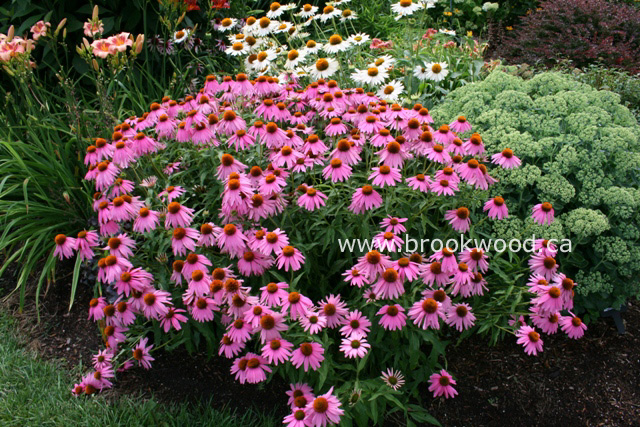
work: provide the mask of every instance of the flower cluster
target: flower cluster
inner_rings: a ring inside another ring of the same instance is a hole
[[[164,333],[156,342],[174,339],[195,327],[212,340],[211,330],[219,329],[218,354],[233,360],[230,373],[241,383],[260,383],[277,369],[304,373],[318,388],[351,359],[364,361],[371,351],[386,351],[381,339],[403,339],[418,345],[428,332],[439,332],[443,324],[460,332],[474,327],[478,317],[470,302],[488,292],[489,253],[478,247],[457,251],[444,247],[429,255],[402,252],[405,235],[426,217],[420,214],[403,217],[392,213],[414,197],[413,208],[420,206],[425,216],[434,203],[431,217],[448,232],[468,233],[472,227],[475,201],[484,199],[485,218],[500,221],[510,216],[504,196],[485,197],[497,182],[489,171],[516,169],[522,162],[509,147],[490,156],[483,138],[462,115],[437,127],[428,110],[418,103],[410,108],[390,103],[361,88],[340,87],[337,81],[320,79],[303,88],[266,75],[251,80],[243,72],[234,78],[209,75],[201,92],[177,101],[167,96],[139,117],[131,117],[116,127],[109,140],[98,137],[85,153],[86,179],[95,184],[93,207],[98,217],[99,231],[81,231],[75,238],[57,235],[55,254],[62,259],[76,254],[86,261],[97,258],[99,286],[113,290],[114,298],[96,297],[90,302],[89,318],[101,324],[110,362],[100,365],[73,390],[87,393],[110,387],[116,360],[122,370],[137,364],[148,370],[153,360],[146,336],[151,324]],[[310,279],[300,280],[312,265],[322,261],[294,224],[312,229],[329,216],[345,215],[355,222],[379,220],[373,240],[375,247],[354,260],[343,273],[344,292],[317,294]],[[542,241],[530,264],[533,272],[552,281],[552,285],[537,283],[532,303],[532,320],[572,308],[572,290],[566,287],[556,265],[549,267],[552,247]],[[332,390],[315,398],[307,384],[295,385],[292,413],[284,419],[287,425],[338,423],[343,411]],[[433,396],[454,397],[456,382],[448,372],[428,366]],[[403,375],[394,369],[410,369],[400,361],[381,376],[392,393],[403,385]],[[555,220],[551,203],[540,203],[531,214],[533,220],[547,226]],[[205,194],[194,185],[193,176],[201,167]],[[376,374],[365,384],[374,385],[382,367],[370,367]],[[562,289],[558,305],[550,296],[556,288]],[[147,176],[151,170],[163,177]],[[167,183],[156,192],[159,182]]]

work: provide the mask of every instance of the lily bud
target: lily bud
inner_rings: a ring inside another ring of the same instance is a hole
[[[93,9],[92,17],[92,21],[94,21],[94,22],[98,19],[99,9],[98,5],[95,5]]]
[[[14,37],[15,33],[15,29],[13,25],[11,25],[7,33],[7,42],[11,42]]]
[[[95,58],[92,60],[92,64],[95,71],[99,71],[100,69],[99,70],[99,65],[96,59]]]
[[[58,34],[62,29],[65,25],[67,20],[67,18],[65,18],[61,20],[56,29],[54,33],[54,37],[57,37]]]

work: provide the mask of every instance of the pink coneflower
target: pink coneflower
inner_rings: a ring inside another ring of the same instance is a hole
[[[281,339],[272,339],[263,346],[261,351],[263,357],[267,360],[269,364],[277,365],[282,364],[290,360],[291,354],[291,349],[293,348],[293,344],[285,340]]]
[[[245,342],[236,342],[231,339],[226,333],[221,339],[218,353],[221,355],[224,353],[224,356],[229,359],[236,356],[245,348],[246,344]]]
[[[289,293],[285,289],[289,287],[286,283],[282,282],[276,283],[272,282],[261,288],[260,288],[262,292],[260,298],[260,302],[267,305],[271,307],[280,306],[288,297]]]
[[[60,260],[72,257],[76,246],[76,239],[74,238],[68,237],[63,234],[59,234],[54,238],[56,246],[54,252],[53,256],[58,256]]]
[[[218,308],[214,300],[210,298],[202,296],[196,299],[191,309],[191,314],[194,320],[201,322],[212,321],[214,317],[214,310],[217,310]]]
[[[294,384],[290,384],[290,390],[286,391],[286,395],[288,396],[288,400],[287,404],[293,409],[298,408],[304,408],[308,402],[311,402],[314,398],[313,392],[312,388],[308,385],[304,383],[298,383]]]
[[[100,297],[98,298],[94,298],[90,300],[89,305],[89,315],[88,319],[90,320],[97,321],[103,319],[105,315],[104,311],[104,307],[107,305],[106,301],[104,297]]]
[[[587,329],[586,325],[579,317],[573,316],[562,316],[559,321],[563,332],[564,332],[572,339],[578,339],[582,337]]]
[[[246,243],[248,239],[236,225],[232,224],[226,224],[223,228],[222,232],[218,237],[217,244],[223,253],[228,253],[234,257],[238,257],[245,253]]]
[[[247,130],[242,129],[235,131],[232,137],[227,140],[228,147],[234,147],[236,151],[241,151],[247,149],[255,144],[255,137],[247,133]]]
[[[307,297],[296,291],[293,291],[288,294],[287,298],[283,301],[282,308],[283,314],[290,310],[289,316],[291,320],[296,320],[301,317],[305,315],[306,311],[310,309],[313,305],[312,301]]]
[[[476,319],[471,311],[471,307],[466,303],[460,303],[451,306],[447,313],[447,317],[446,321],[447,325],[454,327],[461,332],[473,326]]]
[[[447,219],[454,230],[463,233],[469,231],[471,222],[470,217],[470,212],[468,208],[464,207],[459,207],[459,208],[447,211],[445,215],[445,219]]]
[[[529,355],[537,355],[537,353],[543,351],[543,341],[540,337],[539,333],[534,330],[536,329],[526,325],[522,325],[516,334],[518,338],[517,343],[523,345],[525,352]]]
[[[286,180],[282,176],[278,176],[273,173],[269,173],[260,178],[259,183],[259,192],[265,196],[269,196],[274,193],[279,193],[286,185]]]
[[[430,184],[430,190],[435,193],[439,196],[444,195],[449,196],[453,196],[458,189],[457,183],[449,181],[445,179],[440,179],[442,180],[437,180]]]
[[[148,272],[140,268],[135,268],[130,270],[122,272],[115,284],[113,284],[114,289],[120,294],[130,295],[131,291],[144,292],[151,287],[151,283],[153,282],[153,276]]]
[[[405,293],[403,282],[403,279],[395,269],[390,267],[385,270],[379,277],[378,281],[374,283],[372,289],[379,298],[384,299],[394,299]]]
[[[218,180],[223,181],[227,178],[233,173],[240,173],[246,169],[246,165],[240,162],[230,154],[226,153],[221,156],[220,160],[220,164],[217,169],[216,176]]]
[[[314,342],[303,342],[297,349],[292,352],[291,361],[292,365],[296,368],[303,366],[306,373],[310,366],[313,371],[317,370],[324,359],[324,349],[321,344]]]
[[[338,398],[333,395],[333,387],[331,387],[328,392],[315,398],[313,401],[309,402],[305,408],[306,421],[308,426],[320,426],[324,427],[329,422],[339,425],[341,416],[343,415],[344,411],[340,408],[341,404]]]
[[[392,262],[392,267],[397,270],[401,278],[410,282],[418,278],[420,274],[420,264],[413,261],[407,257],[403,257],[396,260]]]
[[[161,320],[160,325],[163,329],[165,333],[168,333],[171,328],[175,329],[177,332],[183,328],[181,324],[187,322],[187,317],[180,313],[186,313],[186,311],[182,309],[170,307],[166,314]]]
[[[431,181],[429,177],[422,174],[418,174],[417,176],[411,177],[406,180],[408,186],[414,190],[420,191],[426,193],[430,190]]]
[[[352,168],[347,164],[343,162],[340,158],[333,158],[329,163],[323,170],[323,178],[326,180],[330,179],[333,182],[341,182],[345,181],[350,177],[352,172]]]
[[[534,254],[529,260],[529,266],[532,273],[542,275],[545,279],[549,281],[556,273],[559,267],[556,261],[553,257],[545,256],[542,254]]]
[[[438,397],[443,395],[447,398],[451,398],[455,397],[458,393],[453,387],[457,383],[452,377],[446,370],[442,369],[439,373],[436,372],[431,375],[429,379],[430,384],[429,391],[433,392],[433,397]]]
[[[317,334],[325,328],[327,324],[327,320],[325,316],[314,311],[310,309],[298,320],[306,333],[307,332],[312,335]]]
[[[545,239],[536,239],[534,243],[534,251],[541,254],[545,256],[555,257],[558,251],[556,245],[550,241]]]
[[[344,354],[346,358],[361,358],[365,356],[370,348],[370,346],[363,335],[359,334],[352,334],[347,338],[343,338],[341,342],[340,349]]]
[[[147,370],[151,368],[151,364],[155,359],[149,354],[154,345],[147,346],[148,339],[143,337],[132,351],[132,356],[138,363],[142,367]]]
[[[381,165],[380,167],[376,167],[372,168],[373,172],[367,179],[372,180],[372,184],[380,187],[389,186],[395,186],[398,181],[399,183],[402,179],[399,169],[387,166],[388,165]]]
[[[170,293],[162,290],[154,290],[143,295],[143,302],[142,309],[143,313],[146,318],[160,319],[168,312],[168,306],[171,302]]]
[[[434,284],[439,286],[443,286],[449,281],[450,273],[443,270],[441,262],[435,261],[428,264],[423,264],[422,267],[421,277],[424,283],[430,286]]]
[[[136,316],[130,304],[123,300],[116,303],[114,307],[114,317],[116,321],[120,324],[124,326],[128,326],[134,323]]]
[[[259,355],[252,353],[248,353],[244,356],[247,360],[247,363],[245,371],[246,381],[251,384],[255,384],[266,380],[266,372],[270,373],[271,369],[267,365],[267,360],[263,357]]]
[[[120,234],[116,237],[111,237],[108,241],[107,246],[102,249],[105,250],[109,250],[111,255],[126,258],[133,256],[133,252],[132,249],[134,249],[136,245],[134,240],[130,238],[125,234]]]
[[[373,243],[376,248],[381,251],[387,251],[394,252],[399,251],[404,243],[403,239],[396,235],[390,231],[385,232],[381,232],[373,237]]]
[[[190,275],[185,274],[184,269],[187,265],[185,262],[182,273],[186,277],[191,279],[188,283],[188,287],[189,291],[193,292],[193,295],[198,297],[204,295],[209,292],[211,279],[209,275],[204,273],[207,271],[203,271],[198,269],[192,271]]]
[[[451,292],[450,290],[451,295],[456,296],[461,293],[463,297],[469,296],[471,292],[470,284],[471,280],[475,277],[473,273],[465,262],[460,262],[456,269],[453,273],[452,285]]]
[[[434,140],[444,145],[448,145],[457,137],[450,129],[448,125],[442,125],[434,134]]]
[[[127,259],[113,255],[108,255],[108,256],[99,260],[98,264],[99,270],[97,280],[103,283],[111,283],[117,280],[120,276],[122,272],[132,268],[132,264]]]
[[[554,210],[551,203],[547,202],[535,205],[532,210],[532,217],[535,222],[540,225],[551,224],[554,220]]]
[[[117,348],[118,344],[126,341],[126,336],[123,334],[129,329],[116,325],[109,325],[104,328],[103,332],[108,344],[110,348],[115,349]]]
[[[538,296],[532,299],[531,303],[536,305],[539,309],[539,313],[545,313],[561,311],[564,307],[564,301],[562,297],[562,288],[554,285],[548,285],[546,286],[542,285],[537,288]]]
[[[332,137],[348,133],[348,129],[346,125],[342,123],[342,121],[339,117],[335,117],[330,120],[329,124],[325,128],[325,134]]]
[[[197,246],[209,247],[214,246],[216,242],[216,237],[214,232],[216,225],[210,222],[201,225],[200,230],[200,236],[197,242]]]
[[[303,159],[306,157],[301,153],[289,146],[285,145],[273,156],[272,160],[275,167],[286,167],[288,170],[294,167],[299,159]]]
[[[439,319],[446,320],[445,314],[441,304],[433,298],[426,298],[418,301],[410,308],[408,313],[414,324],[419,327],[426,330],[427,328],[440,329]]]
[[[401,306],[396,304],[392,304],[383,306],[376,314],[382,316],[379,322],[385,330],[401,330],[406,324],[406,320],[405,309]]]
[[[380,156],[380,162],[387,166],[395,168],[402,168],[404,161],[412,157],[411,153],[407,152],[403,146],[396,140],[389,142],[385,148],[375,153],[376,155]]]
[[[112,366],[112,359],[114,355],[111,349],[106,349],[98,352],[96,355],[92,356],[92,365],[96,370],[101,369]]]
[[[481,136],[477,133],[473,133],[468,140],[464,143],[463,148],[468,155],[474,156],[478,156],[484,153],[485,149],[483,141]]]
[[[468,122],[465,116],[459,116],[458,118],[449,124],[449,128],[454,132],[459,133],[464,133],[470,131],[472,128],[471,124]]]
[[[93,374],[93,378],[98,382],[98,389],[102,390],[110,388],[114,385],[110,380],[110,379],[114,378],[115,374],[112,366],[107,366],[102,368],[98,369],[97,368]]]
[[[169,202],[183,195],[185,192],[184,188],[180,186],[168,186],[167,188],[158,194],[158,198],[159,196],[162,200],[166,200],[165,199]]]
[[[282,251],[277,255],[276,262],[278,269],[283,269],[288,272],[290,268],[292,271],[296,271],[301,268],[305,261],[305,257],[298,249],[288,245],[288,246],[283,247]]]
[[[348,313],[345,303],[340,299],[339,295],[337,296],[330,294],[326,299],[318,304],[319,307],[326,320],[327,327],[334,328],[341,325],[345,317]]]
[[[199,238],[199,235],[198,231],[192,228],[184,228],[178,227],[173,230],[172,235],[172,239],[171,243],[173,252],[175,256],[182,255],[186,254],[187,250],[191,251],[195,251],[196,247],[196,242]]]
[[[272,258],[260,252],[254,251],[246,251],[238,261],[237,267],[240,273],[245,276],[258,275],[262,275],[274,262]]]
[[[323,193],[310,186],[306,186],[306,191],[303,195],[298,198],[298,205],[310,211],[312,211],[325,205],[325,201],[328,197]]]
[[[403,233],[406,232],[406,227],[402,224],[409,220],[407,218],[387,217],[382,220],[380,224],[381,228],[383,228],[385,232],[388,231],[392,232],[395,234]]]
[[[382,197],[369,185],[364,185],[364,186],[356,190],[352,197],[352,202],[348,209],[357,214],[363,213],[368,210],[374,209],[382,205],[383,201]]]
[[[270,122],[265,125],[266,132],[262,135],[261,140],[268,148],[273,149],[278,149],[283,147],[287,140],[287,134],[273,122]]]
[[[473,248],[470,250],[467,249],[460,254],[460,261],[466,263],[471,270],[475,271],[486,272],[489,268],[488,257],[483,249],[477,248]]]
[[[341,275],[346,276],[344,280],[352,286],[356,286],[360,288],[361,287],[366,284],[369,284],[366,274],[365,274],[355,267],[346,271]]]
[[[501,220],[508,217],[508,209],[503,198],[498,196],[489,200],[484,204],[483,211],[488,211],[488,216],[493,219]]]
[[[265,237],[260,242],[256,248],[265,254],[269,255],[272,253],[279,253],[289,244],[289,240],[285,232],[278,228],[270,232],[266,233]]]
[[[292,409],[293,412],[283,418],[283,424],[287,427],[307,427],[306,420],[306,415],[303,409],[296,409]]]
[[[372,280],[379,274],[383,273],[385,270],[391,266],[390,256],[381,254],[378,250],[371,250],[361,257],[355,267],[361,273]]]
[[[391,388],[396,391],[400,388],[405,384],[404,376],[401,372],[396,370],[392,368],[390,368],[385,371],[383,371],[381,377],[385,384]]]
[[[436,144],[431,147],[428,147],[425,151],[427,158],[432,161],[437,163],[444,164],[451,164],[451,157],[449,153],[445,149],[441,144]]]
[[[178,227],[188,227],[191,223],[193,219],[193,209],[184,206],[177,202],[171,202],[168,206],[165,221],[165,227],[166,229]]]
[[[344,337],[349,337],[355,334],[359,334],[363,336],[366,336],[370,330],[371,321],[358,310],[355,310],[348,313],[345,317],[342,323],[343,326],[340,328],[340,332]]]
[[[560,312],[554,312],[542,315],[537,312],[539,311],[537,307],[532,307],[531,310],[532,313],[531,318],[532,322],[546,334],[551,335],[557,333],[559,324],[560,316]]]
[[[254,329],[250,323],[241,318],[238,318],[229,325],[227,333],[232,340],[240,342],[245,342],[249,340]]]
[[[234,134],[237,130],[246,129],[246,121],[232,110],[225,110],[222,118],[217,125],[219,132],[227,136]]]
[[[260,339],[262,343],[281,338],[281,332],[286,331],[288,327],[285,322],[284,315],[280,313],[270,311],[265,313],[260,317],[258,325],[255,329],[256,332],[260,331]]]
[[[515,156],[512,150],[506,147],[502,152],[494,154],[491,158],[493,163],[501,166],[506,169],[518,168],[521,164],[521,160]]]
[[[429,256],[429,261],[439,261],[441,264],[441,268],[443,272],[450,273],[455,271],[458,267],[458,262],[453,251],[449,247],[445,247],[440,250],[435,252],[430,258]]]

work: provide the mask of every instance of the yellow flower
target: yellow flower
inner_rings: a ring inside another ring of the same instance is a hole
[[[469,37],[473,37],[473,31],[467,31],[467,36]]]
[[[508,31],[512,31],[513,29],[513,27],[511,26],[507,26],[506,29]]]
[[[444,14],[446,16],[452,16],[452,12],[448,11],[445,11]]]

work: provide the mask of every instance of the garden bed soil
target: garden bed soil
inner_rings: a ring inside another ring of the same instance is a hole
[[[445,426],[640,426],[640,303],[633,301],[624,315],[627,333],[619,336],[611,319],[603,319],[590,326],[583,340],[569,340],[563,332],[555,336],[544,336],[544,352],[538,357],[527,356],[513,338],[492,347],[487,346],[486,339],[476,336],[455,347],[451,345],[447,349],[449,371],[458,379],[456,399],[434,399],[425,394],[428,410]],[[201,354],[190,356],[184,351],[154,353],[156,359],[150,372],[135,368],[120,375],[110,394],[136,394],[168,403],[179,401],[210,401],[213,406],[235,408],[242,412],[249,405],[260,411],[281,416],[287,415],[285,391],[289,387],[280,377],[274,378],[269,384],[239,385],[230,374],[230,361],[219,357],[208,358]],[[86,302],[92,297],[90,286],[79,286],[75,304],[69,313],[68,306],[70,275],[62,273],[57,283],[53,284],[41,304],[41,323],[34,327],[35,311],[21,314],[32,342],[46,358],[63,359],[70,369],[81,363],[88,367],[92,355],[102,346],[99,331],[87,318]],[[3,279],[0,288],[8,288],[7,279]]]

